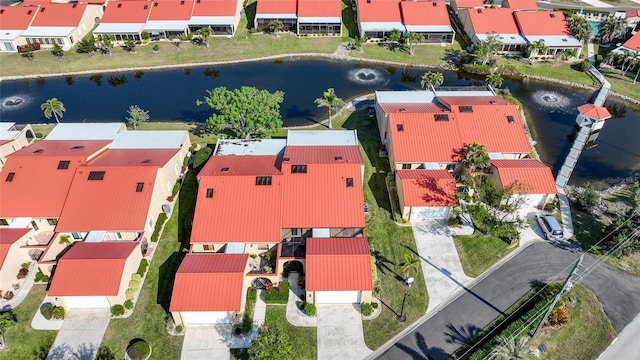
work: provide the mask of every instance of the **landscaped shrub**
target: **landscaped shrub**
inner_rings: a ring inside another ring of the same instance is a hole
[[[42,315],[46,320],[50,320],[52,317],[53,312],[54,308],[53,304],[49,303],[44,303],[40,308],[40,312]]]
[[[554,212],[556,209],[556,204],[552,202],[545,204],[543,210],[547,212]]]
[[[153,242],[157,242],[159,238],[160,232],[167,218],[167,214],[163,212],[158,215],[158,218],[156,222],[154,232],[151,237],[151,241]],[[174,197],[170,197],[171,199],[172,202],[173,198]]]
[[[159,50],[159,46],[158,44],[154,44],[152,48],[152,49],[154,52],[158,52]]]
[[[372,302],[371,304],[373,308],[373,309],[377,309],[379,306],[380,305],[376,302]]]
[[[127,351],[127,355],[133,360],[143,360],[148,358],[151,353],[151,348],[149,344],[145,341],[140,339],[131,344]]]
[[[184,328],[180,325],[177,325],[175,328],[175,332],[178,333],[182,333],[183,329]]]
[[[111,311],[112,315],[116,316],[120,316],[124,315],[125,311],[123,305],[118,304],[111,306]]]
[[[25,45],[17,46],[17,49],[19,53],[24,53],[30,51],[35,51],[40,50],[41,46],[41,44],[36,42],[33,42],[33,43]]]
[[[315,316],[316,314],[316,308],[315,304],[311,303],[305,303],[304,308],[304,313],[308,316]]]
[[[26,263],[22,263],[21,265],[21,269],[23,269],[28,270],[30,266],[30,264],[25,262]]]
[[[463,71],[473,74],[481,74],[485,75],[491,73],[491,68],[489,65],[475,64],[464,64],[463,67]]]
[[[363,315],[366,316],[371,316],[373,313],[373,307],[371,303],[365,303],[361,305],[361,310]]]
[[[566,306],[562,306],[555,309],[553,310],[548,319],[550,325],[557,327],[563,326],[569,322],[569,312]]]
[[[128,300],[133,300],[135,296],[137,289],[132,289],[130,288],[125,291],[125,298]]]
[[[133,302],[130,300],[126,300],[124,303],[124,305],[125,309],[130,310],[133,308]]]
[[[3,296],[4,299],[6,300],[10,300],[14,297],[14,293],[11,291],[7,291]]]
[[[52,318],[58,320],[64,319],[65,315],[65,311],[64,307],[61,307],[55,306],[52,313]]]
[[[18,273],[16,277],[18,278],[16,279],[22,279],[26,277],[29,271],[28,270],[28,269],[21,268]]]
[[[458,217],[450,217],[448,220],[448,226],[451,227],[455,227],[460,225],[461,223]]]
[[[265,294],[265,302],[269,304],[286,304],[288,300],[289,294],[289,286],[288,282],[280,282],[278,287],[273,288]]]
[[[148,260],[146,259],[141,259],[138,269],[136,273],[142,277],[145,273],[147,269],[148,265]]]
[[[180,188],[182,182],[182,178],[178,178],[175,183],[172,190],[172,195],[170,195],[174,198],[176,197]]]

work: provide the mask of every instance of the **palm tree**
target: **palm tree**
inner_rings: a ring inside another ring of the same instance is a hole
[[[330,88],[323,93],[323,97],[315,99],[315,103],[320,107],[328,107],[329,123],[329,129],[332,129],[332,114],[334,109],[340,107],[344,105],[344,101],[335,94],[334,88]]]
[[[406,41],[408,42],[409,46],[409,55],[412,56],[414,55],[415,49],[417,45],[417,43],[424,40],[424,36],[422,34],[413,32],[409,32],[406,37]]]
[[[626,34],[627,28],[627,22],[626,18],[617,17],[613,16],[608,16],[605,20],[601,21],[600,26],[599,34],[600,38],[603,43],[607,43],[611,42],[617,38],[620,38]]]
[[[39,107],[43,110],[44,114],[47,119],[50,119],[53,114],[57,124],[59,122],[59,118],[62,118],[66,110],[63,103],[56,98],[51,98],[44,103]]]
[[[503,82],[503,79],[500,74],[496,73],[492,73],[492,74],[487,75],[485,80],[487,84],[494,88],[497,88],[501,86]]]
[[[525,336],[518,338],[512,338],[498,337],[499,344],[492,350],[490,355],[491,359],[512,360],[520,360],[531,359],[535,354],[535,349],[525,344],[529,339]]]
[[[587,20],[583,15],[575,14],[567,19],[568,26],[576,38],[586,44],[591,37],[593,29]]]
[[[442,85],[444,81],[444,77],[442,73],[438,72],[433,72],[429,71],[424,74],[421,78],[421,86],[426,90],[427,88],[436,87]]]
[[[630,63],[634,65],[635,65],[637,71],[633,81],[633,84],[636,84],[638,77],[640,73],[640,53],[636,52],[632,55],[631,56]],[[632,65],[628,66],[631,67],[631,66]]]
[[[277,36],[278,34],[278,32],[282,31],[282,29],[284,25],[282,22],[282,21],[275,19],[277,20],[273,20],[267,25],[269,26],[269,30]]]
[[[404,253],[404,262],[400,264],[402,271],[404,279],[406,280],[410,277],[411,273],[417,274],[419,271],[421,260],[417,257],[416,257],[414,253]]]
[[[537,54],[545,53],[549,49],[546,45],[544,41],[545,40],[540,39],[540,40],[535,41],[529,45],[529,53],[530,51],[529,59],[532,63],[534,58]]]
[[[490,159],[488,154],[486,151],[486,146],[482,144],[476,143],[471,143],[463,148],[463,152],[464,156],[463,163],[465,163],[471,172],[475,172],[487,168],[490,164]]]
[[[209,48],[209,37],[211,36],[212,32],[212,28],[209,26],[205,27],[204,27],[197,30],[197,34],[202,37],[205,43],[205,47],[208,48]]]

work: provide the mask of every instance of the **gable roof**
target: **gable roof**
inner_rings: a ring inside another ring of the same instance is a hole
[[[298,17],[337,17],[341,18],[342,14],[342,4],[341,0],[298,0],[297,5],[297,13]]]
[[[216,175],[217,176],[265,175],[277,175],[281,174],[279,169],[281,158],[277,156],[269,155],[220,155],[216,156],[212,156],[201,170],[198,175],[200,177]]]
[[[42,4],[31,26],[34,27],[76,27],[78,26],[87,7],[87,4],[69,3],[50,3],[50,4]]]
[[[364,164],[361,152],[359,146],[287,146],[282,161],[291,164],[350,164]]]
[[[469,18],[475,35],[496,33],[497,34],[519,34],[520,32],[513,16],[513,10],[506,8],[485,8],[480,9],[468,9]]]
[[[148,20],[153,21],[169,21],[190,20],[195,0],[168,0],[166,1],[156,1],[152,2],[153,6],[151,6],[151,12]]]
[[[26,30],[32,22],[38,12],[39,8],[30,6],[0,6],[0,30]]]
[[[578,107],[578,111],[582,114],[588,117],[600,120],[604,120],[610,118],[612,116],[606,107],[602,106],[597,106],[593,104],[588,103]]]
[[[32,230],[29,228],[12,228],[0,227],[0,268],[1,268],[12,245],[19,240],[25,235]]]
[[[400,1],[400,4],[403,21],[405,25],[450,25],[450,21],[445,1]]]
[[[74,244],[69,251],[58,260],[48,293],[49,296],[117,296],[123,275],[127,276],[131,274],[123,274],[126,260],[139,246],[139,242],[127,241],[109,241],[93,243],[79,242]]]
[[[0,180],[2,188],[2,196],[0,196],[0,217],[21,217],[56,218],[60,215],[77,167],[86,164],[87,159],[94,154],[107,146],[108,141],[65,141],[43,140],[8,156],[7,161],[0,174]],[[61,161],[69,161],[67,169],[59,169]],[[10,173],[14,174],[11,181],[6,181]],[[72,149],[75,146],[83,148]]]
[[[158,168],[148,167],[114,166],[115,167],[83,166],[77,169],[55,231],[64,232],[102,230],[127,231],[141,231],[145,228]],[[91,172],[104,172],[103,180],[89,180]],[[141,191],[137,191],[138,183],[143,183]]]
[[[402,20],[402,16],[398,0],[374,0],[369,2],[366,0],[358,0],[357,10],[358,12],[358,19],[360,23],[367,22],[382,23],[380,22],[400,23]]]
[[[185,256],[175,276],[170,306],[170,311],[240,311],[243,294],[246,290],[242,287],[245,270],[249,254],[200,254],[190,253]]]
[[[373,289],[371,266],[371,258],[368,243],[366,237],[356,237],[354,238],[307,238],[306,243],[306,289],[310,291],[342,291],[357,290],[364,291]]]
[[[451,0],[452,4],[454,1],[456,6],[459,9],[465,8],[484,7],[484,4],[482,0]]]
[[[524,185],[524,189],[514,189],[514,193],[531,194],[557,194],[557,188],[552,174],[550,168],[538,160],[532,159],[511,159],[507,160],[492,160],[491,163],[497,170],[502,185],[504,189],[516,181]]]
[[[397,174],[400,179],[402,188],[403,202],[405,206],[453,206],[457,204],[454,198],[456,191],[456,182],[450,173],[445,170],[396,170]]]
[[[257,2],[256,15],[264,15],[268,14],[279,15],[297,15],[297,0],[261,0]]]
[[[192,13],[192,17],[213,16],[236,16],[237,0],[205,0],[203,1],[196,1]]]
[[[572,35],[563,12],[559,11],[545,11],[539,12],[521,11],[517,11],[513,13],[521,33],[525,36],[563,36]]]
[[[623,44],[623,47],[634,50],[640,52],[640,32],[638,32],[629,39]]]
[[[535,0],[506,0],[502,3],[504,8],[509,8],[515,10],[532,10],[536,11],[539,9]]]
[[[128,0],[126,1],[110,1],[107,5],[100,23],[102,24],[111,23],[137,23],[141,24],[147,21],[151,12],[153,3],[149,1],[142,1]]]
[[[168,163],[177,153],[178,149],[108,149],[93,159],[89,163],[90,166],[126,166],[157,167],[162,167]]]

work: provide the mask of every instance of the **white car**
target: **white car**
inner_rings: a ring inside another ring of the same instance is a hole
[[[554,216],[550,214],[546,213],[536,213],[536,219],[542,230],[547,240],[561,241],[564,240],[564,234],[562,228]]]

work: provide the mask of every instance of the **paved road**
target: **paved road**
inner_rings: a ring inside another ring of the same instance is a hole
[[[437,313],[382,353],[378,358],[392,360],[415,359],[424,359],[428,356],[435,360],[445,359],[476,333],[531,289],[536,282],[564,278],[579,254],[559,249],[547,243],[538,243],[530,246],[524,250]],[[606,264],[600,264],[582,283],[594,291],[603,306],[615,329],[618,333],[640,313],[640,279]],[[592,256],[585,256],[584,266],[589,267],[596,261]]]

